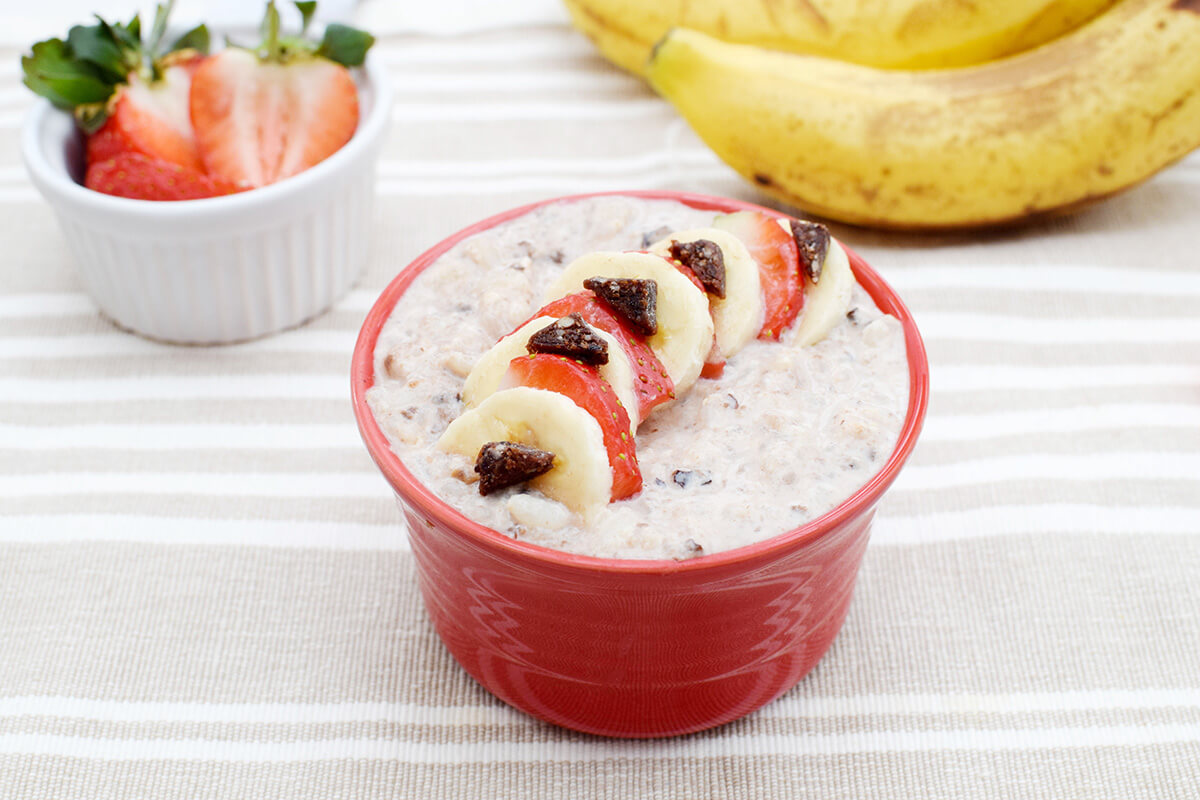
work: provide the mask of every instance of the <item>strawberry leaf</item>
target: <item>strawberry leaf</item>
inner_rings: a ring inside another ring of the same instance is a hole
[[[22,57],[23,81],[26,86],[58,107],[68,109],[78,105],[92,103],[105,103],[114,89],[95,65],[74,59],[67,44],[59,39],[50,39],[33,45],[31,55]]]
[[[171,46],[169,52],[174,52],[182,50],[194,50],[205,55],[209,52],[211,41],[210,34],[205,24],[201,24],[180,36]]]
[[[74,109],[74,116],[78,125],[85,133],[90,134],[94,133],[102,127],[109,115],[108,103],[104,102],[77,105]]]
[[[375,41],[374,37],[367,32],[344,25],[333,23],[326,28],[323,40],[317,51],[318,55],[348,67],[360,66],[364,63],[366,54]]]
[[[264,58],[269,61],[277,61],[281,59],[282,48],[280,42],[281,19],[274,1],[270,0],[267,5],[263,19],[260,26],[260,30],[263,40]]]
[[[166,32],[168,19],[174,5],[174,0],[169,0],[165,5],[161,3],[157,5],[154,19],[149,40],[145,48],[152,59],[157,58],[160,54],[159,49]]]
[[[317,4],[316,0],[310,0],[307,2],[295,2],[296,7],[300,13],[302,18],[301,36],[306,33],[310,25],[316,10]]]
[[[75,59],[89,62],[97,67],[112,84],[123,81],[128,71],[128,65],[125,52],[102,25],[94,26],[74,26],[69,31],[66,44],[70,53]]]
[[[97,16],[100,27],[123,49],[134,51],[141,51],[140,19],[136,14],[127,26],[119,23],[110,23]]]

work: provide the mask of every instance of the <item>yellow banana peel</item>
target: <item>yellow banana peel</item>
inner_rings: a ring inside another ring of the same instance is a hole
[[[1065,34],[1111,6],[1116,0],[994,0],[990,2],[965,2],[961,0],[564,0],[575,26],[591,38],[609,60],[629,71],[641,74],[653,44],[674,27],[687,27],[727,41],[761,46],[770,49],[823,56],[876,67],[916,69],[950,67],[981,63],[1029,49]]]
[[[645,71],[651,85],[677,108],[697,133],[723,160],[771,195],[808,211],[845,222],[886,228],[939,229],[993,225],[1069,209],[1110,195],[1141,181],[1200,146],[1200,0],[1122,0],[1107,12],[1071,33],[1031,51],[977,66],[925,71],[881,70],[825,58],[774,52],[754,46],[723,42],[700,32],[675,28],[658,43]]]

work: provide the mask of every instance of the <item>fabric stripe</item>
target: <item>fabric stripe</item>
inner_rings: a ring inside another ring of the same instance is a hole
[[[398,512],[384,510],[383,514],[369,514],[356,523],[318,522],[301,518],[298,525],[288,513],[281,517],[261,511],[249,522],[228,519],[178,520],[160,516],[119,513],[31,513],[10,515],[0,533],[0,542],[125,541],[159,544],[230,544],[250,546],[344,549],[408,549],[401,535],[404,523]],[[1084,503],[996,504],[984,509],[916,513],[902,504],[888,503],[885,513],[878,514],[872,529],[872,546],[899,546],[974,538],[1037,534],[1056,535],[1111,535],[1134,534],[1200,536],[1200,501],[1192,505],[1143,509],[1116,504]]]
[[[1171,788],[1189,786],[1198,749],[1189,744],[1157,746],[1035,751],[828,754],[797,749],[783,756],[763,756],[734,750],[711,759],[667,759],[651,755],[635,760],[615,759],[607,763],[547,762],[534,769],[523,763],[413,765],[402,761],[322,761],[254,766],[217,762],[205,764],[159,760],[109,762],[61,757],[0,757],[0,778],[11,776],[8,784],[18,795],[28,786],[49,785],[68,796],[92,800],[111,790],[135,795],[149,787],[198,800],[215,800],[235,796],[280,800],[309,792],[318,797],[332,797],[351,780],[359,797],[370,800],[400,796],[558,796],[566,785],[579,795],[605,800],[650,796],[667,800],[708,797],[715,791],[733,800],[768,796],[854,800],[891,795],[939,800],[1024,800],[1068,794],[1078,800],[1108,800],[1114,796],[1186,798]]]
[[[30,696],[0,698],[0,720],[83,720],[119,724],[175,720],[188,725],[329,725],[373,722],[400,725],[475,727],[511,725],[552,729],[498,701],[479,706],[430,706],[394,703],[274,704],[159,703],[95,700],[62,697]],[[1087,725],[1085,714],[1105,714],[1109,720],[1121,713],[1179,711],[1179,719],[1200,710],[1200,688],[1167,690],[1093,691],[993,694],[926,695],[815,696],[799,691],[790,692],[755,715],[756,719],[805,720],[882,717],[915,720],[925,716],[924,724],[941,724],[934,715],[976,725],[986,719],[994,726],[1014,717],[1033,727],[1041,717],[1063,720],[1072,715]]]

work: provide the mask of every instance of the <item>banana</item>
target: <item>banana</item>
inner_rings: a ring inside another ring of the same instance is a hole
[[[461,394],[464,404],[468,408],[474,407],[502,387],[503,380],[513,359],[527,354],[526,344],[533,334],[556,321],[556,317],[545,316],[535,318],[499,341],[477,360],[465,380]],[[634,390],[634,371],[624,350],[616,339],[606,332],[593,328],[594,332],[608,344],[608,363],[599,366],[599,375],[607,381],[630,416],[632,433],[640,421],[637,417],[638,404]]]
[[[731,42],[752,44],[776,50],[823,56],[874,67],[919,69],[961,66],[984,62],[1038,46],[1076,28],[1112,5],[1116,0],[1004,0],[1000,2],[965,2],[958,0],[816,0],[744,2],[734,0],[564,0],[574,25],[591,38],[608,59],[632,73],[641,74],[653,45],[672,27],[688,27]]]
[[[484,444],[496,441],[511,441],[530,445],[555,454],[554,468],[529,482],[532,487],[578,512],[601,507],[609,502],[612,489],[613,477],[600,425],[589,413],[565,396],[556,392],[526,387],[516,387],[496,392],[451,422],[436,445],[441,449],[474,460]]]
[[[818,284],[805,284],[805,301],[792,332],[785,335],[785,340],[796,346],[809,346],[823,339],[845,316],[849,308],[855,279],[845,251],[836,239],[831,239]]]
[[[651,84],[681,112],[702,139],[736,170],[776,198],[835,220],[887,228],[944,229],[998,224],[1071,209],[1115,193],[1146,178],[1200,146],[1200,0],[1123,0],[1082,28],[1038,49],[980,66],[925,72],[883,71],[817,57],[771,52],[752,46],[725,43],[693,30],[675,29],[658,44],[646,70]]]
[[[723,358],[728,358],[737,352],[756,336],[762,326],[764,307],[758,266],[743,243],[731,233],[715,228],[700,228],[676,232],[650,246],[650,252],[668,257],[673,242],[685,243],[703,239],[713,242],[721,249],[725,268],[726,285],[724,298],[710,297],[710,308],[714,325],[718,354]]]
[[[658,332],[646,339],[674,383],[675,393],[681,394],[691,387],[699,376],[713,343],[714,328],[707,295],[666,260],[658,255],[638,252],[593,252],[580,257],[566,267],[549,288],[545,298],[547,302],[581,290],[586,279],[594,277],[652,279],[658,283],[657,300]]]

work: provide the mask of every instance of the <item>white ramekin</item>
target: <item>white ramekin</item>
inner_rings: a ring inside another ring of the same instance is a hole
[[[42,101],[29,114],[22,133],[23,156],[32,181],[53,208],[88,291],[103,312],[121,326],[160,341],[195,344],[228,343],[250,339],[295,326],[324,311],[351,287],[366,265],[372,229],[376,164],[390,119],[391,91],[383,65],[374,57],[358,73],[361,115],[359,127],[350,142],[323,162],[298,175],[269,186],[230,196],[187,201],[159,202],[118,198],[87,189],[77,181],[83,170],[83,140],[69,115]]]

